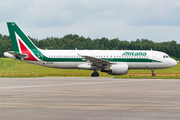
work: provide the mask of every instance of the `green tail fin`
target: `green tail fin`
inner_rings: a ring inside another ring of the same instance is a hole
[[[14,53],[15,52],[20,53],[20,48],[18,39],[21,39],[24,43],[24,44],[28,46],[28,48],[32,50],[32,51],[37,50],[37,48],[31,41],[28,37],[20,28],[15,22],[7,22],[8,29],[10,34],[11,41],[12,43]]]
[[[42,57],[42,53],[39,50],[32,42],[28,37],[20,28],[15,22],[7,22],[8,29],[10,34],[11,42],[12,42],[13,50],[16,53],[24,54],[28,55],[28,58],[24,59],[25,60],[38,61],[38,57],[40,54]],[[40,57],[39,57],[40,60],[42,58]]]

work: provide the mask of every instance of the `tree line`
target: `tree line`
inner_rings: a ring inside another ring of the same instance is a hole
[[[110,40],[104,37],[100,39],[92,39],[88,37],[89,38],[83,38],[85,37],[71,34],[67,34],[69,35],[66,35],[62,38],[52,37],[48,37],[45,39],[40,40],[29,37],[36,46],[42,49],[71,49],[71,50],[76,48],[80,50],[86,49],[91,50],[95,50],[93,49],[100,50],[151,50],[151,49],[164,52],[168,54],[172,57],[180,58],[180,44],[173,40],[168,42],[153,42],[152,40],[144,39],[138,39],[134,41],[119,40],[118,38],[112,39],[110,39]],[[12,51],[12,47],[11,43],[10,36],[0,34],[0,57],[3,57],[3,53],[7,51]]]

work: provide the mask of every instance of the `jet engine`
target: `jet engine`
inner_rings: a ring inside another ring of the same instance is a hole
[[[107,72],[108,74],[115,75],[121,75],[129,73],[128,72],[128,65],[126,64],[116,64],[112,65],[101,70],[101,72]]]

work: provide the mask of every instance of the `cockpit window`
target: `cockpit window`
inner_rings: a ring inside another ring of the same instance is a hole
[[[164,55],[163,58],[171,58],[167,55]]]

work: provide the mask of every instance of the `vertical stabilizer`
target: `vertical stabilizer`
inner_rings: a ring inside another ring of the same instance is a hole
[[[11,40],[13,48],[13,51],[16,53],[25,54],[29,55],[27,56],[29,57],[23,60],[35,61],[38,61],[38,57],[37,59],[38,54],[41,54],[39,50],[32,42],[28,37],[20,28],[15,22],[7,22],[7,24]]]

